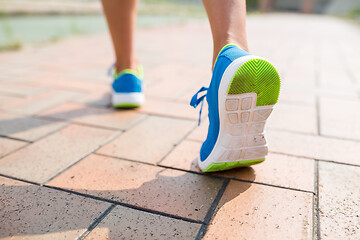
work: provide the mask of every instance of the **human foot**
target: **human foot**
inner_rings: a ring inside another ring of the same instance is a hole
[[[143,91],[143,72],[140,66],[137,71],[130,69],[125,69],[118,73],[114,72],[113,77],[114,75],[114,80],[112,84],[112,106],[115,108],[134,108],[139,107],[143,104],[145,99]]]
[[[263,162],[268,152],[266,141],[264,135],[264,125],[278,99],[280,88],[280,78],[275,68],[267,60],[250,54],[236,46],[230,44],[223,47],[218,56],[214,67],[212,79],[206,95],[209,111],[209,127],[207,137],[201,148],[198,162],[200,169],[204,172],[209,172],[218,171],[257,164]],[[198,93],[205,90],[203,87],[192,99],[190,104],[195,107],[205,98],[197,98]]]

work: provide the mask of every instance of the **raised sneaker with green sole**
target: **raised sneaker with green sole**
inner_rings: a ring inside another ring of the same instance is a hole
[[[143,72],[142,67],[139,67],[137,71],[130,69],[126,69],[117,74],[115,70],[113,70],[113,74],[114,80],[112,84],[112,106],[115,108],[135,108],[139,107],[144,103],[145,99],[143,91]]]
[[[202,87],[193,97],[190,104],[195,107],[201,103],[205,97],[208,103],[209,121],[209,127],[207,137],[202,145],[198,162],[200,169],[204,172],[209,172],[220,171],[240,167],[245,167],[263,162],[268,152],[268,149],[264,134],[265,123],[278,100],[280,89],[280,78],[278,73],[272,64],[268,61],[262,58],[250,54],[233,44],[228,44],[220,52],[215,63],[211,82],[209,88]],[[206,90],[207,94],[200,97],[197,95]]]

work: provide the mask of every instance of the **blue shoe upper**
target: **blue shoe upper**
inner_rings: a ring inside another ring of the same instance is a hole
[[[112,84],[112,86],[113,90],[117,93],[125,93],[142,92],[143,88],[142,84],[142,80],[133,74],[129,73],[122,73],[124,74],[120,74],[117,78],[115,78]]]
[[[225,71],[230,64],[235,60],[239,58],[250,54],[235,45],[226,45],[220,52],[215,63],[212,77],[211,82],[207,91],[206,98],[208,105],[208,109],[209,125],[207,137],[205,141],[202,145],[200,152],[200,158],[203,162],[209,155],[214,147],[218,137],[219,133],[220,124],[218,102],[218,92],[220,84],[221,79]],[[197,98],[198,93],[202,91],[206,90],[206,88],[201,88],[194,96],[191,101],[190,105],[195,107],[205,98],[203,97]]]

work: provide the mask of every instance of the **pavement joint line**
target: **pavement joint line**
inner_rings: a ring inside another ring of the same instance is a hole
[[[318,161],[321,162],[333,163],[336,164],[350,166],[356,167],[360,167],[360,165],[353,164],[349,163],[345,163],[332,160],[320,159],[316,159]],[[282,155],[290,156],[293,157],[302,158],[310,160],[315,160],[315,159],[315,158],[310,157],[306,156],[297,155],[285,153],[273,151],[268,151],[271,153]]]
[[[246,180],[235,178],[226,178],[228,179],[235,180],[233,181],[246,182],[256,184],[263,185],[265,186],[279,188],[289,190],[301,192],[306,193],[316,194],[312,191],[299,189],[295,188],[287,187],[271,184],[265,183],[254,181]]]
[[[183,142],[197,127],[197,125],[196,125],[186,133],[183,137],[179,139],[179,141],[175,143],[171,149],[162,157],[161,158],[160,160],[156,162],[156,165],[160,164],[163,160],[164,161],[167,156],[173,152],[176,147],[177,146]]]
[[[201,224],[204,222],[202,221],[193,219],[179,216],[155,210],[142,207],[130,204],[117,201],[92,195],[74,191],[69,189],[62,188],[49,185],[43,185],[43,187],[44,187],[65,192],[70,193],[88,198],[89,198],[118,205],[136,210],[137,210],[149,213],[163,216],[175,219],[193,223]]]
[[[40,116],[43,118],[47,120],[56,121],[61,121],[68,122],[68,123],[77,125],[90,127],[102,129],[109,130],[119,131],[123,131],[123,129],[116,128],[104,126],[100,126],[95,124],[84,123],[76,120],[70,119],[60,118],[48,116]],[[37,117],[39,116],[37,115],[36,115]]]
[[[28,143],[32,143],[35,141],[31,141],[19,138],[13,137],[6,135],[0,134],[0,137],[9,139]]]
[[[345,54],[342,53],[342,51],[340,51],[341,47],[337,47],[336,50],[337,56],[338,54],[339,59],[341,59],[341,64],[343,67],[351,82],[355,85],[357,84],[357,82],[356,78],[353,74],[351,70],[348,66],[349,66],[348,61],[348,60]],[[342,45],[338,43],[335,45],[340,46]]]
[[[251,183],[255,184],[264,185],[270,187],[280,188],[289,190],[302,192],[314,194],[314,192],[306,190],[281,186],[265,183],[254,181],[247,180],[236,178],[230,177],[226,177],[205,173],[188,170],[183,169],[159,164],[155,164],[146,162],[141,162],[141,161],[124,158],[121,158],[108,155],[100,153],[93,153],[96,155],[107,157],[115,159],[122,161],[134,162],[135,163],[147,165],[151,166],[160,167],[166,169],[175,170],[179,171],[198,175],[208,177],[215,178],[226,181],[227,180],[233,180],[241,182]]]
[[[145,208],[125,203],[96,196],[88,194],[78,192],[68,189],[53,186],[44,184],[42,184],[19,178],[6,175],[0,173],[0,177],[2,177],[22,182],[34,185],[41,187],[60,191],[73,194],[84,197],[104,202],[106,202],[137,210],[154,214],[172,218],[188,222],[202,224],[203,222],[204,221],[196,220],[179,216],[162,212],[155,210]]]
[[[318,240],[322,239],[321,238],[320,231],[320,223],[319,196],[319,161],[317,160],[316,159],[314,163],[315,165],[315,170],[314,175],[315,173],[314,182],[314,191],[315,193],[313,199],[313,239]]]
[[[30,143],[29,143],[25,144],[25,145],[18,148],[5,154],[0,157],[0,160],[10,155],[11,154],[12,154],[22,149],[27,147],[28,146],[32,144]]]
[[[38,141],[44,138],[56,133],[69,125],[70,124],[65,124],[65,125],[61,127],[58,129],[51,131],[45,135],[40,137],[34,141],[30,141],[18,139],[6,136],[4,136],[0,135],[0,137],[2,137],[17,140],[29,143],[11,152],[0,157],[0,159],[2,159],[9,155],[14,153],[33,144]]]
[[[73,162],[63,169],[62,169],[56,173],[51,177],[42,183],[41,185],[43,185],[49,182],[69,169],[91,154],[94,153],[103,146],[107,144],[122,134],[122,132],[120,131],[115,133],[101,144],[100,144],[96,147],[90,151],[84,154]]]
[[[204,237],[209,225],[211,220],[220,201],[230,181],[230,179],[228,179],[224,181],[217,195],[207,213],[204,219],[204,223],[201,226],[196,237],[195,236],[195,240],[200,240]]]
[[[149,115],[149,116],[164,117],[170,118],[173,119],[181,120],[185,120],[193,122],[197,121],[198,120],[188,117],[186,117],[172,116],[164,114],[153,113],[145,111],[146,112],[141,112],[144,113],[145,113]]]
[[[90,233],[90,232],[98,226],[102,220],[106,218],[109,214],[115,207],[116,206],[115,204],[111,204],[97,219],[95,219],[93,223],[87,228],[85,232],[80,235],[76,240],[82,240],[86,238]]]
[[[18,181],[30,184],[40,186],[40,187],[43,186],[39,183],[31,181],[24,179],[19,178],[8,175],[7,175],[0,173],[0,177],[2,177]]]

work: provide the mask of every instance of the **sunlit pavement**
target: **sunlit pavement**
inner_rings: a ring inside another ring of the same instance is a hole
[[[212,40],[207,22],[142,29],[137,33],[137,53],[145,71],[147,103],[141,109],[122,111],[110,108],[109,88],[110,78],[106,76],[107,68],[114,62],[108,35],[75,37],[15,52],[0,53],[0,206],[0,239],[269,239],[359,239],[360,159],[360,31],[358,26],[336,18],[306,15],[273,14],[248,16],[249,47],[252,53],[267,58],[277,67],[282,78],[282,89],[279,101],[265,130],[270,154],[264,163],[248,168],[237,169],[216,174],[202,174],[196,164],[196,158],[207,131],[206,110],[201,126],[197,128],[198,109],[192,109],[188,104],[192,95],[203,85],[208,85],[211,75]]]

